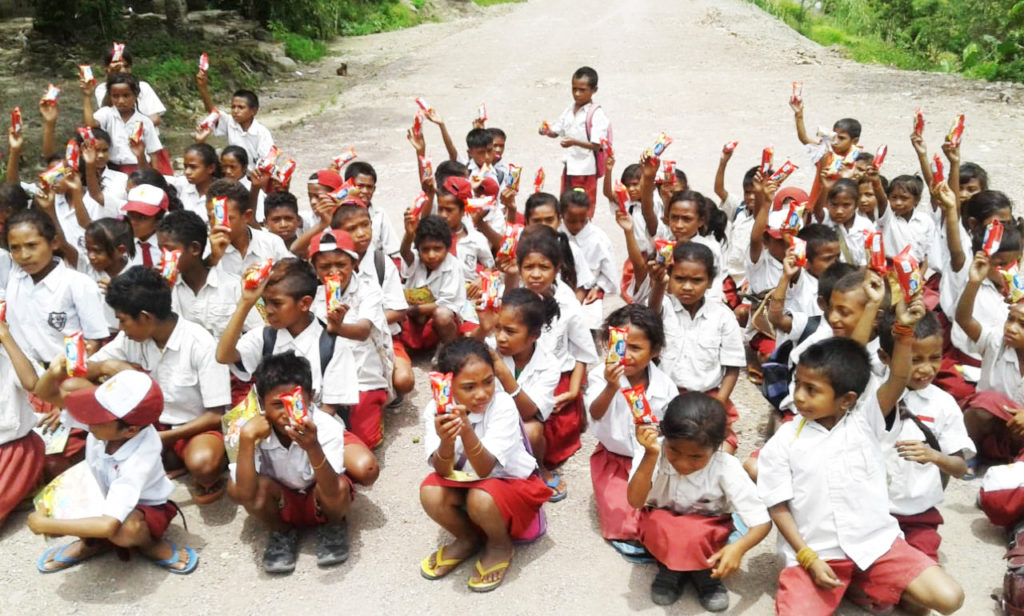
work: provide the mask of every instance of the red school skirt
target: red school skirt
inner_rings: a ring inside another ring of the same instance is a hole
[[[383,439],[382,430],[382,410],[387,401],[387,389],[376,389],[367,391],[359,391],[359,403],[352,407],[349,416],[349,430],[354,434],[371,449],[377,447]]]
[[[552,491],[535,472],[525,479],[504,479],[490,478],[467,482],[455,481],[441,477],[436,472],[432,472],[421,482],[421,487],[432,486],[461,489],[478,489],[487,493],[494,501],[506,523],[511,539],[517,539],[525,536],[541,508],[551,497]]]
[[[632,458],[610,452],[599,442],[590,458],[591,475],[598,518],[603,538],[607,540],[620,540],[627,541],[640,539],[640,511],[629,504],[627,497],[627,491]]]
[[[26,436],[0,445],[0,524],[32,490],[36,488],[42,476],[45,456],[45,447],[41,438],[35,432],[29,432]]]
[[[544,435],[547,445],[544,463],[547,468],[553,468],[566,460],[581,448],[580,436],[584,425],[584,415],[585,411],[581,395],[558,411],[553,413],[544,421]],[[563,372],[554,392],[556,397],[568,391],[570,383],[572,371]]]
[[[642,511],[640,515],[640,530],[642,543],[652,555],[669,569],[675,571],[692,571],[711,569],[708,558],[725,546],[734,528],[731,516],[708,516],[697,514],[678,515],[666,509],[655,508]]]

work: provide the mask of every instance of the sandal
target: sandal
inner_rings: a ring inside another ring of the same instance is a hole
[[[558,491],[558,487],[563,484],[560,474],[554,473],[551,481],[543,481],[553,492],[548,502],[555,503],[562,501],[568,496],[567,488],[561,492]]]
[[[198,505],[206,505],[215,502],[221,498],[226,490],[226,482],[222,476],[212,486],[203,486],[197,483],[195,484],[193,494],[193,502]]]
[[[44,552],[37,561],[37,570],[42,573],[47,574],[65,570],[83,562],[96,555],[96,553],[94,553],[82,558],[73,558],[64,556],[65,550],[78,542],[73,542],[64,545],[51,547]],[[45,567],[48,562],[56,564],[57,566],[50,568]]]
[[[182,562],[178,548],[174,542],[169,542],[172,552],[172,556],[166,559],[151,561],[156,565],[171,573],[182,575],[190,574],[197,568],[198,562],[198,556],[195,550],[189,547],[183,548],[187,559],[183,568],[174,567]]]
[[[499,563],[485,570],[479,558],[475,564],[477,572],[477,576],[471,576],[468,582],[469,589],[474,592],[489,592],[501,585],[510,564],[510,560]],[[502,572],[496,580],[488,582],[479,581],[494,573]]]
[[[655,559],[641,543],[637,541],[613,540],[608,540],[609,544],[627,561],[634,564],[645,564],[655,562]]]
[[[428,580],[438,580],[446,576],[465,560],[465,558],[444,558],[444,549],[449,546],[443,545],[438,548],[437,553],[432,553],[425,557],[421,563],[421,575]],[[439,573],[438,569],[442,567],[448,567],[448,569]],[[432,556],[435,561],[432,567],[430,563]]]

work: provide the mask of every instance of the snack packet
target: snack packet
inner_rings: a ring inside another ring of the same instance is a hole
[[[303,390],[301,386],[297,386],[289,392],[281,395],[279,397],[290,420],[297,428],[301,428],[309,417],[310,413],[303,398]]]
[[[672,264],[672,256],[676,243],[675,241],[663,239],[663,238],[654,238],[655,254],[655,259],[658,264]]]
[[[16,106],[11,112],[11,128],[15,134],[20,134],[22,129],[22,118],[20,106]]]
[[[218,110],[213,110],[198,124],[198,130],[214,129],[218,124],[220,115]]]
[[[110,62],[111,64],[122,61],[125,45],[124,43],[113,42],[111,59]]]
[[[635,387],[621,390],[631,409],[633,416],[635,425],[656,425],[658,421],[651,408],[645,394],[645,388],[642,384]]]
[[[794,104],[801,104],[803,101],[802,97],[803,83],[795,80],[792,84],[792,93],[791,97],[790,102]]]
[[[936,186],[945,181],[944,168],[943,163],[938,154],[934,154],[931,165],[931,169],[933,177],[932,180],[932,185]]]
[[[607,139],[601,139],[600,145],[602,149],[608,157],[614,157],[614,153],[611,142]]]
[[[919,263],[910,253],[910,247],[909,245],[893,258],[893,266],[896,271],[900,288],[903,290],[904,300],[908,303],[912,300],[913,296],[922,291],[923,287],[922,275],[920,269]]]
[[[95,144],[96,140],[92,128],[87,126],[88,127],[79,127],[75,130],[80,136],[83,142],[83,143],[87,142],[91,144]]]
[[[769,176],[773,166],[774,148],[772,144],[763,149],[760,170],[761,174],[765,177]]]
[[[1006,293],[1007,298],[1010,303],[1016,303],[1024,300],[1024,272],[1020,272],[1018,264],[1014,263],[1009,267],[1005,269],[999,270],[1004,277],[1007,284]]]
[[[38,492],[32,500],[35,510],[48,518],[68,520],[102,516],[106,497],[86,462],[82,461],[60,474]]]
[[[68,377],[83,377],[87,375],[85,340],[83,332],[79,331],[66,336],[64,341],[65,345],[66,373]]]
[[[790,202],[788,211],[785,219],[780,227],[780,230],[789,232],[794,235],[799,232],[803,226],[805,213],[807,205],[805,202],[798,202],[794,200]]]
[[[77,170],[79,166],[80,149],[76,140],[72,138],[68,141],[66,145],[64,161],[67,168],[72,171]]]
[[[489,211],[495,206],[495,200],[491,197],[475,197],[467,199],[465,207],[465,214],[472,216],[483,211]]]
[[[181,254],[181,250],[172,250],[162,249],[161,253],[160,272],[162,277],[172,286],[175,284],[178,274],[178,264]]]
[[[884,276],[888,270],[885,253],[882,232],[875,231],[866,236],[865,247],[869,257],[868,268]]]
[[[40,102],[44,104],[49,104],[56,105],[58,96],[62,89],[51,83],[49,83],[47,89],[42,97]]]
[[[44,190],[54,186],[59,182],[67,175],[68,171],[63,160],[59,160],[39,175],[40,184]]]
[[[878,171],[881,167],[886,157],[887,153],[887,146],[883,144],[877,148],[872,164],[874,169]]]
[[[357,155],[354,147],[350,147],[347,151],[333,158],[334,164],[339,170],[351,161],[356,159]]]
[[[274,173],[272,177],[276,181],[283,186],[287,186],[290,184],[290,180],[296,168],[297,164],[293,159],[285,159],[281,164],[276,165]]]
[[[137,144],[142,142],[144,134],[144,124],[140,121],[134,122],[133,128],[129,136],[129,141],[133,144]]]
[[[421,192],[417,197],[412,208],[412,216],[418,221],[422,214],[425,207],[429,202],[430,198],[425,192]]]
[[[270,177],[276,168],[277,160],[281,153],[276,145],[272,145],[265,156],[264,155],[257,164],[257,169]]]
[[[675,170],[676,166],[676,162],[667,160],[662,162],[661,169],[662,167],[662,181],[668,183],[674,183],[676,180]]]
[[[253,268],[246,273],[243,282],[244,289],[251,290],[256,289],[269,275],[274,263],[272,258],[268,258],[257,268]]]
[[[209,69],[209,58],[207,52],[202,52],[199,58],[198,63],[198,68],[201,73],[206,74]]]
[[[546,121],[542,121],[541,124],[540,131],[542,135],[547,135],[551,134],[551,129],[550,124]]]
[[[79,64],[78,67],[79,71],[80,79],[83,83],[90,84],[95,83],[96,81],[91,65],[87,64]]]
[[[789,160],[786,160],[780,168],[773,173],[769,179],[769,181],[775,181],[781,184],[783,182],[796,170],[798,169],[798,166],[793,163]]]
[[[484,122],[488,119],[487,114],[485,103],[481,102],[477,108],[476,113],[476,117],[478,121]]]
[[[629,331],[629,327],[617,327],[611,326],[608,330],[608,353],[606,357],[606,364],[613,365],[613,364],[624,365],[625,361],[626,347],[627,339]]]
[[[502,242],[496,255],[514,258],[520,235],[523,229],[522,225],[514,223],[509,223],[506,227]]]
[[[543,168],[539,168],[535,176],[534,183],[534,192],[538,193],[542,191],[545,179],[545,173]]]
[[[858,159],[864,151],[862,146],[858,145],[851,149],[843,159],[843,164],[848,167],[853,167]]]
[[[508,174],[506,177],[506,186],[510,187],[518,192],[522,171],[522,167],[511,163],[508,166]]]
[[[795,258],[797,267],[805,267],[807,263],[807,256],[806,251],[807,245],[806,241],[796,236],[789,236],[790,248]]]
[[[614,192],[616,196],[616,203],[618,211],[628,215],[628,204],[630,201],[628,190],[622,182],[617,181],[614,186]]]
[[[924,118],[923,113],[921,109],[917,109],[915,113],[914,126],[914,134],[919,137],[922,137],[925,126],[925,122]]]
[[[422,129],[424,118],[423,112],[418,110],[414,117],[414,122],[412,127],[412,131],[415,136],[422,136]]]
[[[965,117],[963,113],[956,116],[949,132],[946,137],[946,141],[953,147],[957,147],[960,145],[965,125]]]
[[[993,219],[986,227],[982,249],[987,256],[991,258],[998,250],[1000,246],[1004,228],[1002,223],[998,220]]]
[[[650,151],[653,157],[660,157],[664,151],[673,141],[673,139],[667,136],[666,132],[660,132]]]
[[[433,177],[432,158],[430,155],[421,155],[419,159],[421,170],[421,181],[428,181]]]
[[[723,150],[722,148],[723,153],[730,153],[734,151],[738,145],[738,141],[730,141],[723,145]]]
[[[480,284],[481,292],[481,297],[479,305],[482,310],[497,310],[501,305],[502,287],[503,285],[500,274],[496,272],[484,271],[480,273],[481,280]]]
[[[335,275],[324,278],[326,307],[327,312],[330,313],[338,309],[343,305],[342,296],[342,281],[340,276]]]
[[[255,391],[255,387],[251,387],[245,398],[222,416],[222,433],[224,437],[225,450],[230,463],[237,462],[238,452],[242,427],[251,419],[261,413]]]
[[[230,224],[227,205],[227,198],[222,196],[212,198],[212,210],[213,224],[230,228]]]
[[[415,102],[420,109],[425,113],[426,113],[432,110],[432,108],[426,100],[422,97],[415,98]]]
[[[6,323],[7,322],[6,318],[7,304],[5,300],[0,300],[0,322]]]
[[[449,408],[452,404],[451,387],[453,377],[452,373],[429,372],[429,377],[434,401],[436,405],[436,415],[443,415],[449,412]]]

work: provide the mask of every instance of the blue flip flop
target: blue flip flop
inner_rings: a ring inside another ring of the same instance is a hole
[[[62,571],[83,562],[86,559],[77,559],[63,556],[65,550],[75,542],[63,545],[51,547],[45,551],[37,561],[37,568],[39,572],[46,574]],[[61,565],[54,568],[46,568],[47,561],[52,556],[51,562]]]
[[[197,568],[198,562],[198,555],[192,548],[186,547],[184,548],[188,557],[185,567],[181,569],[174,568],[175,565],[180,563],[180,558],[177,546],[174,542],[170,542],[170,546],[173,554],[170,558],[162,560],[152,560],[153,563],[171,573],[182,575],[190,574]]]
[[[545,483],[553,492],[552,496],[549,498],[549,502],[554,503],[560,502],[560,501],[565,499],[568,495],[567,490],[560,493],[557,490],[558,486],[562,484],[561,476],[555,472],[551,481],[545,481]]]
[[[635,544],[629,541],[613,540],[609,540],[608,543],[627,561],[634,564],[644,564],[656,562],[656,560],[647,550],[644,546]]]

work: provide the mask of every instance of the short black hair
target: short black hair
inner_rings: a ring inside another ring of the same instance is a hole
[[[742,184],[745,191],[748,187],[752,189],[754,182],[755,176],[760,169],[760,166],[755,166],[750,168],[745,172],[743,177]],[[752,206],[754,204],[748,204]]]
[[[331,220],[331,227],[335,229],[340,229],[350,219],[359,215],[370,217],[369,213],[367,209],[358,205],[352,204],[342,204],[334,213]]]
[[[825,270],[818,279],[818,290],[817,297],[823,301],[825,305],[828,305],[833,290],[837,282],[849,274],[859,270],[858,266],[837,260]]]
[[[475,338],[461,337],[439,348],[436,364],[439,372],[457,375],[471,359],[477,358],[493,368],[493,359],[488,346],[483,342]]]
[[[717,450],[725,439],[727,431],[727,417],[724,405],[718,400],[704,393],[698,392],[685,392],[672,399],[667,406],[664,417],[661,422],[661,431],[665,439],[695,442],[703,448]]]
[[[423,241],[440,241],[445,245],[446,249],[450,249],[452,244],[452,232],[446,220],[437,215],[429,215],[422,218],[417,225],[414,238],[414,246],[418,249]]]
[[[252,377],[261,404],[270,391],[279,387],[286,386],[290,387],[301,386],[307,394],[312,395],[312,375],[310,363],[306,357],[296,354],[293,349],[282,353],[264,356],[255,370]]]
[[[485,148],[493,144],[493,136],[489,133],[487,129],[479,128],[473,128],[467,134],[466,139],[467,149],[481,148]]]
[[[378,179],[377,173],[374,168],[370,163],[363,161],[353,161],[346,166],[343,180],[352,179],[360,175],[365,175],[371,177],[375,185]]]
[[[976,163],[971,162],[967,162],[960,165],[959,170],[959,182],[962,185],[972,180],[977,180],[982,190],[988,190],[988,175],[986,170]]]
[[[637,163],[631,163],[624,168],[620,177],[620,181],[624,183],[639,180],[642,178],[642,173],[643,169],[641,165]]]
[[[234,157],[242,167],[247,167],[249,162],[248,152],[240,146],[234,145],[227,145],[221,152],[221,157],[228,156]]]
[[[30,197],[19,183],[0,183],[0,212],[5,212],[9,211],[14,212],[20,211],[28,208]]]
[[[996,214],[1000,210],[1005,209],[1012,210],[1012,203],[1004,192],[993,190],[982,190],[969,198],[962,206],[962,215],[963,219],[972,218],[978,223],[983,223],[989,218]]]
[[[854,392],[858,397],[862,395],[867,387],[871,375],[870,358],[867,349],[858,342],[848,338],[833,337],[815,343],[803,351],[799,358],[799,365],[812,370],[823,376],[830,384],[836,397],[843,395],[848,392]]]
[[[129,268],[110,281],[105,298],[107,303],[114,311],[123,313],[135,319],[143,312],[147,312],[162,321],[172,317],[171,290],[166,280],[155,269],[138,265]]]
[[[867,269],[863,268],[857,268],[857,269],[845,275],[834,283],[832,293],[838,292],[845,293],[860,289],[862,289],[863,285],[869,274]],[[892,303],[891,289],[889,284],[882,284],[884,297],[881,306],[887,309]],[[828,299],[831,300],[831,293]]]
[[[232,98],[241,98],[245,99],[248,106],[253,109],[259,109],[259,100],[257,94],[251,90],[245,89],[238,89],[233,93]]]
[[[855,119],[851,118],[843,118],[834,123],[833,131],[843,131],[850,135],[851,139],[856,140],[860,138],[862,130],[861,123]]]
[[[551,206],[560,217],[559,199],[552,194],[544,192],[530,194],[525,203],[524,214],[524,220],[528,223],[534,210],[539,207],[546,205]]]
[[[505,132],[501,129],[496,127],[491,127],[486,129],[491,136],[492,140],[499,138],[507,140],[507,136]]]
[[[253,209],[250,200],[250,191],[241,183],[231,179],[223,178],[213,182],[207,191],[207,198],[224,197],[229,201],[234,201],[239,213],[244,213]]]
[[[914,340],[922,340],[936,335],[941,338],[943,334],[942,328],[934,312],[928,309],[923,318],[916,325],[914,331]],[[879,327],[878,336],[880,347],[887,354],[891,356],[894,349],[894,338],[891,331],[895,321],[895,315],[893,311],[885,311]]]
[[[890,196],[895,189],[900,188],[908,192],[916,201],[920,201],[924,188],[924,183],[923,179],[916,175],[901,175],[892,179],[889,183],[886,189],[887,196]]]
[[[450,177],[468,177],[469,172],[468,167],[457,161],[446,160],[436,165],[434,174],[436,186],[443,186],[444,182]]]
[[[135,252],[135,243],[131,225],[126,218],[102,218],[92,222],[85,230],[85,238],[99,245],[105,254],[112,256],[116,254],[117,247],[121,245],[125,246],[128,257],[133,259]],[[204,226],[204,238],[205,236],[205,224]]]
[[[286,208],[298,214],[298,207],[297,198],[288,191],[267,194],[264,200],[264,214],[269,216],[269,212],[273,209],[282,208]]]
[[[813,223],[806,226],[799,231],[797,237],[803,240],[807,243],[806,250],[806,255],[809,260],[813,260],[821,249],[827,244],[839,242],[839,237],[836,231],[832,228],[826,225],[819,223]]]
[[[576,206],[585,208],[589,210],[591,204],[589,197],[584,189],[580,188],[567,188],[561,195],[561,197],[558,208],[560,215],[564,218],[570,207]]]
[[[195,212],[187,210],[168,213],[157,225],[157,233],[166,233],[170,238],[186,247],[197,242],[201,252],[205,250],[208,238],[206,222]]]
[[[707,272],[709,283],[714,280],[717,274],[717,270],[714,263],[714,255],[706,245],[691,241],[685,242],[677,242],[673,250],[672,257],[673,263],[676,264],[683,262],[692,262],[699,263],[705,266]]]
[[[602,337],[606,340],[609,327],[624,327],[635,328],[643,332],[650,342],[652,352],[657,352],[664,348],[665,342],[664,323],[660,316],[645,304],[627,304],[613,311],[604,321]]]
[[[526,327],[529,335],[539,336],[544,328],[550,325],[551,321],[561,315],[558,303],[553,296],[536,293],[524,287],[519,287],[505,292],[501,300],[502,309],[509,308],[517,310],[519,315]]]
[[[709,218],[708,203],[704,195],[694,190],[684,190],[675,192],[671,195],[665,209],[665,216],[668,217],[674,204],[684,202],[693,202],[696,207],[699,219],[702,223],[706,224]]]
[[[306,296],[315,297],[320,282],[312,265],[307,261],[296,258],[285,258],[276,262],[270,272],[266,288],[273,286],[281,286],[281,291],[297,302]]]
[[[591,89],[596,89],[598,86],[598,74],[596,70],[588,66],[584,66],[579,68],[573,73],[572,78],[573,80],[578,79],[587,79]]]

